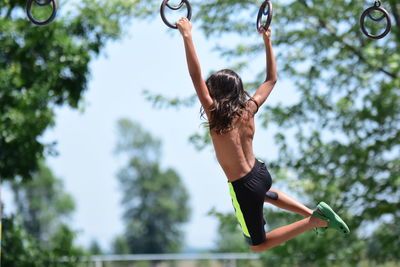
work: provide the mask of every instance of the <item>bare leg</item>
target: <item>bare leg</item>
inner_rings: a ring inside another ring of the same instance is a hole
[[[273,247],[283,243],[291,239],[304,232],[312,229],[316,227],[326,227],[328,223],[325,221],[313,216],[311,216],[306,218],[288,225],[278,228],[266,234],[266,241],[260,245],[254,246],[249,246],[250,249],[255,252],[259,252],[267,250]]]
[[[301,215],[305,217],[307,217],[311,216],[313,211],[307,207],[300,203],[296,201],[284,193],[278,190],[274,189],[270,189],[269,191],[274,192],[278,194],[278,199],[276,200],[268,198],[265,198],[265,202],[267,202],[276,206],[282,209],[288,210]]]

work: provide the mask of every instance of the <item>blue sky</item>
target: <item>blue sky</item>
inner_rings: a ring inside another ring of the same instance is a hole
[[[190,108],[173,109],[156,109],[144,99],[142,92],[145,89],[170,96],[190,96],[194,91],[187,70],[182,40],[177,31],[171,33],[159,18],[151,22],[134,22],[129,29],[129,34],[120,41],[108,44],[103,55],[92,61],[89,88],[84,97],[84,112],[65,108],[57,109],[56,127],[48,130],[43,137],[44,142],[58,141],[59,156],[47,159],[49,167],[64,181],[66,191],[72,195],[77,205],[76,210],[71,220],[73,228],[79,230],[78,243],[87,246],[93,238],[99,241],[103,249],[109,250],[112,239],[123,231],[123,224],[121,220],[122,208],[119,204],[121,197],[115,173],[124,165],[124,159],[113,153],[117,140],[117,119],[127,118],[140,123],[144,128],[163,141],[162,165],[177,170],[189,192],[192,215],[190,221],[184,226],[186,247],[205,248],[212,248],[216,239],[217,221],[206,214],[214,207],[219,211],[226,212],[233,210],[224,174],[218,164],[211,147],[199,152],[188,142],[188,137],[202,128],[199,116],[199,103]],[[232,37],[219,40],[212,39],[206,40],[194,25],[193,33],[204,76],[211,71],[229,67],[231,63],[220,58],[217,52],[211,51],[215,44],[228,45],[239,40]],[[257,156],[267,159],[273,158],[276,154],[272,133],[258,127],[255,137],[254,149]],[[291,102],[295,96],[291,84],[280,81],[266,103]],[[243,80],[249,80],[265,66],[264,54],[260,58],[252,59],[252,66],[243,73]],[[6,204],[11,202],[9,193],[5,192]]]

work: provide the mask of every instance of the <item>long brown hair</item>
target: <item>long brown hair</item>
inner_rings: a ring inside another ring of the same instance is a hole
[[[228,69],[224,69],[212,74],[206,81],[207,86],[214,103],[213,104],[210,109],[210,116],[208,124],[210,129],[212,129],[219,134],[225,133],[229,131],[233,128],[232,121],[234,117],[241,117],[243,113],[243,109],[246,108],[246,103],[250,97],[248,93],[244,90],[242,81],[239,75],[233,71]],[[202,110],[202,114],[204,114],[204,110]]]

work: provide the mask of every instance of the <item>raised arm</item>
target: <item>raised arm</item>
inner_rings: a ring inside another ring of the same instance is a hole
[[[270,37],[271,35],[271,30],[270,28],[265,32],[264,30],[262,33],[266,51],[266,66],[267,64],[266,78],[265,82],[261,85],[259,87],[255,93],[253,98],[256,102],[258,106],[257,108],[263,104],[270,94],[277,81],[278,78],[276,70],[276,65]]]
[[[210,108],[213,103],[213,101],[209,93],[208,89],[204,80],[202,76],[200,64],[196,54],[195,48],[192,37],[191,31],[192,25],[190,21],[186,18],[181,18],[177,23],[178,28],[183,38],[186,56],[187,63],[190,76],[201,104],[203,107],[208,118],[210,118],[209,113]]]

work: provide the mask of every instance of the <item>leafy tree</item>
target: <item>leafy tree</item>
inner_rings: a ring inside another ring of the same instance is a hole
[[[116,151],[125,155],[128,161],[126,166],[119,172],[118,177],[123,195],[122,203],[125,209],[123,217],[126,226],[124,235],[117,238],[114,244],[114,249],[118,252],[125,252],[125,239],[131,253],[154,253],[177,252],[181,248],[183,235],[180,226],[188,220],[189,213],[188,200],[188,194],[177,172],[170,168],[162,170],[160,166],[160,158],[161,142],[142,129],[138,124],[125,119],[118,122],[119,138]]]
[[[118,254],[129,254],[130,252],[129,246],[126,238],[124,238],[126,237],[121,235],[116,237],[115,237],[112,243],[112,245],[113,253]]]
[[[43,143],[40,138],[46,129],[54,125],[54,114],[53,109],[57,106],[67,105],[73,108],[77,108],[87,85],[90,73],[89,62],[103,50],[108,40],[115,40],[121,37],[122,26],[128,22],[130,16],[134,13],[136,0],[86,0],[70,2],[70,11],[58,14],[56,20],[46,27],[37,27],[30,24],[26,18],[25,10],[26,0],[2,0],[0,7],[0,155],[0,183],[6,180],[25,180],[31,178],[32,174],[39,169],[38,162],[43,159],[46,154],[55,154],[54,143],[50,144]],[[45,219],[33,217],[34,222],[24,221],[24,225],[28,228],[31,233],[36,232],[36,238],[47,238],[44,229],[35,229],[37,220]],[[35,202],[28,205],[35,206]]]
[[[227,253],[238,252],[248,252],[248,247],[244,241],[243,235],[238,223],[237,224],[237,219],[234,213],[230,213],[224,214],[213,209],[208,214],[217,218],[219,223],[218,226],[218,238],[216,241],[216,252],[223,252]]]
[[[95,255],[99,255],[103,253],[100,245],[97,241],[98,240],[92,240],[89,247],[89,251],[90,253]]]
[[[66,222],[70,217],[75,208],[75,204],[72,196],[64,191],[62,180],[56,178],[48,167],[41,163],[39,171],[33,175],[33,179],[29,181],[17,180],[11,182],[11,186],[13,193],[16,212],[21,218],[25,229],[30,235],[36,239],[47,243],[53,235],[58,231],[58,228],[62,222]]]
[[[85,252],[80,248],[73,245],[76,235],[76,233],[70,230],[68,226],[62,225],[51,239],[49,244],[45,245],[25,231],[23,225],[17,217],[13,215],[3,218],[2,225],[3,225],[2,238],[2,251],[1,258],[2,266],[34,267],[51,266],[76,266],[79,261],[80,257],[84,256]],[[65,261],[60,261],[62,259]]]
[[[262,260],[264,265],[279,266],[313,266],[317,267],[322,266],[342,266],[345,264],[351,266],[360,262],[361,260],[366,258],[363,249],[366,245],[365,241],[359,239],[357,235],[353,234],[345,238],[336,238],[337,233],[328,231],[325,235],[318,235],[313,232],[304,233],[289,241],[276,247],[266,253],[262,253]],[[224,214],[214,210],[209,214],[219,219],[218,238],[216,241],[216,252],[248,252],[249,250],[243,236],[234,212]],[[265,208],[264,215],[267,223],[266,230],[271,230],[296,221],[303,217],[284,211],[276,211],[269,208]],[[320,256],[329,254],[331,246],[324,243],[334,241],[337,248],[344,247],[350,247],[350,250],[343,250],[337,249],[334,257],[325,258]],[[252,266],[251,261],[243,261],[244,266]]]
[[[397,257],[398,251],[399,246],[400,248],[400,242],[399,238],[395,239],[394,240],[393,235],[400,236],[400,230],[398,226],[394,223],[382,223],[374,232],[372,236],[368,241],[368,258],[376,264],[387,261],[399,262]]]
[[[292,241],[285,244],[287,251],[302,251],[304,255],[317,255],[320,264],[330,258],[351,264],[367,257],[367,240],[372,233],[364,233],[371,223],[382,223],[383,218],[390,221],[392,231],[379,227],[373,237],[386,241],[379,243],[382,259],[399,260],[399,255],[389,247],[398,240],[399,226],[393,223],[400,220],[400,211],[398,201],[400,197],[400,32],[400,3],[395,0],[382,1],[382,5],[390,12],[393,23],[392,32],[382,41],[370,40],[360,32],[359,17],[365,8],[372,5],[374,1],[348,1],[298,0],[274,2],[275,14],[272,24],[272,39],[277,52],[280,80],[290,80],[295,88],[297,97],[292,104],[265,105],[258,116],[263,120],[263,126],[270,129],[272,125],[279,127],[274,139],[280,152],[276,160],[269,159],[269,166],[274,173],[286,172],[285,183],[294,191],[309,196],[306,202],[312,206],[323,199],[338,209],[353,230],[349,241],[345,243],[343,238],[329,234],[319,241],[304,243]],[[232,67],[238,71],[246,69],[256,56],[263,56],[264,48],[255,29],[255,17],[261,2],[230,0],[213,0],[196,2],[195,24],[209,37],[239,36],[237,43],[233,41],[227,46],[216,45],[222,56],[235,60]],[[209,141],[207,134],[196,133],[192,139],[197,147]],[[248,88],[254,88],[264,80],[264,71],[246,83]],[[279,258],[284,252],[280,249],[273,249],[265,254]],[[152,100],[160,100],[169,103],[164,98],[155,96]],[[147,5],[150,15],[153,2]],[[281,223],[289,223],[289,218]]]
[[[5,218],[3,231],[4,235],[3,250],[2,257],[4,258],[3,265],[8,266],[75,266],[80,256],[84,255],[83,249],[75,246],[74,242],[77,234],[68,226],[68,220],[75,207],[74,201],[70,195],[64,191],[63,185],[62,181],[54,177],[50,169],[46,167],[43,163],[39,163],[40,168],[33,176],[32,180],[26,180],[18,179],[10,182],[15,201],[15,214]],[[65,258],[65,263],[60,263],[61,258]],[[11,262],[14,264],[6,265]]]
[[[87,85],[90,73],[89,62],[103,50],[108,40],[115,40],[121,37],[122,27],[134,13],[136,0],[86,0],[69,2],[70,11],[58,14],[56,19],[49,25],[45,27],[32,26],[26,18],[25,9],[26,0],[3,0],[0,6],[0,73],[0,179],[5,180],[11,180],[18,176],[23,179],[29,178],[34,171],[38,169],[37,163],[42,159],[45,153],[54,153],[54,144],[45,144],[39,138],[47,128],[54,125],[54,107],[66,104],[73,108],[77,108]]]

